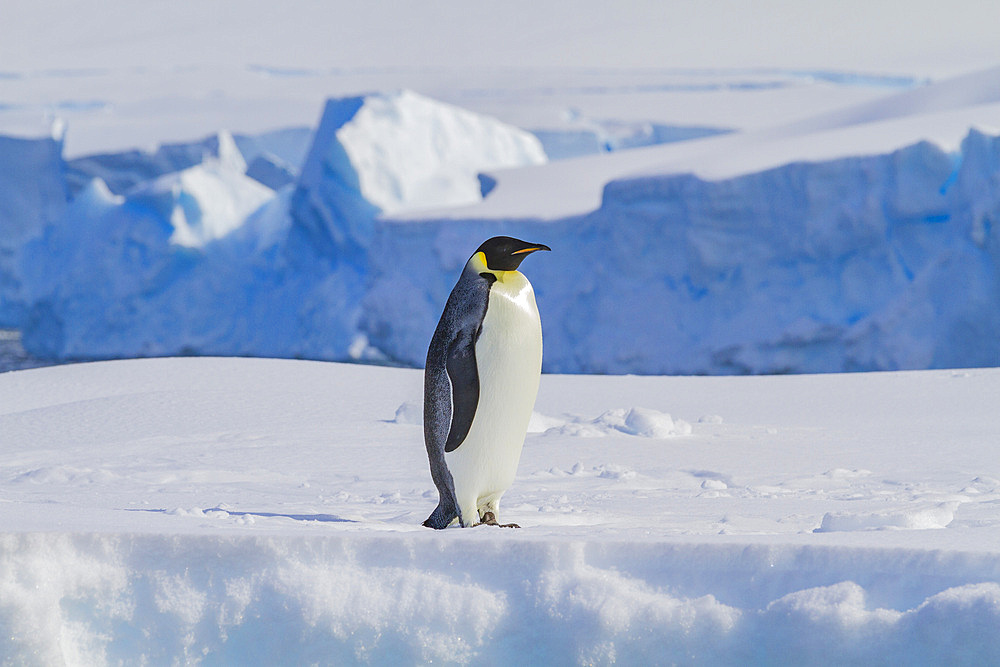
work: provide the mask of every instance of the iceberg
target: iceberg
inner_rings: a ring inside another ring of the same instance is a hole
[[[955,154],[925,141],[885,154],[792,164],[714,182],[684,173],[616,179],[605,186],[601,208],[585,215],[542,221],[523,218],[479,219],[410,219],[380,225],[375,238],[365,320],[370,342],[392,358],[418,366],[454,275],[480,239],[498,232],[543,239],[555,252],[529,267],[546,333],[545,371],[574,373],[727,374],[853,371],[1000,365],[1000,315],[993,304],[1000,302],[1000,246],[992,223],[1000,217],[1000,192],[988,185],[1000,178],[1000,138],[972,129]],[[402,291],[415,265],[427,279]]]
[[[273,133],[254,142],[222,132],[202,143],[176,146],[174,165],[197,163],[132,185],[120,194],[98,178],[82,189],[62,218],[49,225],[43,238],[27,245],[21,270],[32,285],[31,308],[23,323],[25,348],[39,357],[68,359],[185,354],[254,355],[348,359],[383,358],[369,345],[359,323],[369,272],[369,249],[376,220],[383,209],[481,199],[479,170],[545,160],[537,139],[522,130],[407,92],[330,100],[295,181],[275,191],[259,182],[265,170],[248,169],[246,160],[288,165],[301,134]],[[400,137],[413,135],[414,140],[400,148]]]
[[[217,152],[196,165],[140,184],[121,196],[94,184],[21,253],[27,307],[22,342],[33,355],[65,359],[183,354],[243,355],[369,360],[419,366],[447,295],[470,252],[489,236],[505,234],[543,240],[556,251],[525,269],[531,277],[544,323],[546,372],[669,374],[797,373],[1000,365],[1000,246],[994,228],[1000,214],[1000,137],[973,128],[957,148],[922,140],[887,152],[788,163],[717,179],[691,173],[634,171],[605,182],[598,209],[554,218],[497,215],[489,200],[517,189],[555,164],[504,171],[504,160],[529,165],[544,158],[536,139],[520,130],[405,92],[329,100],[295,182],[273,191],[247,175],[245,156],[233,138],[220,133]],[[524,192],[537,193],[553,177],[549,174]]]
[[[381,214],[400,213],[416,209],[474,204],[483,198],[482,171],[545,163],[546,158],[540,142],[534,135],[496,120],[427,98],[407,90],[328,100],[297,184],[291,214],[299,230],[307,235],[311,244],[331,256],[336,255],[356,261],[370,243],[375,219]]]
[[[250,214],[274,196],[274,191],[222,161],[211,160],[176,173],[163,176],[133,189],[129,196],[130,201],[149,207],[169,222],[174,230],[169,240],[173,243],[189,247],[202,247],[207,243],[223,237],[241,226]]]
[[[134,187],[167,174],[177,173],[211,160],[236,160],[245,163],[240,169],[274,190],[294,181],[311,140],[312,132],[309,128],[287,128],[255,135],[233,134],[223,130],[197,141],[161,144],[154,152],[137,150],[81,156],[66,161],[66,177],[70,194],[75,197],[93,178],[100,178],[113,194],[124,194]],[[282,176],[269,173],[269,169],[288,173]],[[251,174],[251,165],[258,164]]]
[[[387,214],[410,209],[475,204],[482,196],[477,174],[482,171],[545,163],[546,159],[541,143],[534,135],[496,120],[404,90],[395,92],[332,100],[327,104],[307,166],[305,180],[312,181],[320,164],[326,169],[326,177],[352,186],[371,204]]]

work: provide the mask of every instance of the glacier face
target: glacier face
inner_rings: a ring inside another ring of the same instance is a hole
[[[54,358],[96,358],[182,354],[252,355],[363,359],[382,356],[368,344],[358,325],[369,269],[369,251],[376,217],[384,205],[397,210],[417,205],[442,205],[481,199],[478,169],[536,163],[545,159],[537,139],[520,129],[406,92],[330,100],[295,181],[275,193],[252,177],[244,156],[282,162],[297,137],[274,134],[256,139],[235,139],[223,131],[203,142],[167,147],[138,160],[153,176],[136,184],[134,155],[106,156],[102,164],[119,183],[120,195],[95,180],[81,190],[65,214],[46,228],[44,236],[25,245],[20,271],[31,285],[31,310],[23,320],[24,346],[35,355]],[[168,152],[181,169],[160,174]],[[412,141],[401,148],[399,138],[412,135]],[[79,162],[76,175],[90,163]]]
[[[535,286],[545,332],[545,369],[552,372],[735,374],[839,371],[1000,365],[1000,273],[997,268],[1000,246],[991,228],[1000,215],[1000,139],[972,130],[955,156],[925,141],[888,154],[814,163],[798,163],[722,181],[705,181],[689,175],[645,177],[608,183],[600,209],[584,216],[545,222],[526,220],[441,222],[432,220],[378,228],[365,315],[370,341],[393,358],[419,365],[425,344],[466,250],[493,233],[508,233],[545,241],[555,251],[523,267]],[[435,260],[422,274],[435,277],[400,295],[412,268]],[[400,312],[407,326],[395,325]]]
[[[1000,365],[1000,275],[994,222],[1000,217],[1000,138],[972,130],[955,153],[924,141],[887,154],[790,164],[715,182],[683,174],[632,177],[606,183],[601,207],[585,215],[554,219],[439,219],[413,212],[434,196],[438,205],[482,197],[482,171],[507,158],[529,164],[540,158],[518,129],[504,136],[500,125],[408,93],[330,100],[294,182],[274,192],[248,177],[231,139],[220,133],[205,161],[115,194],[93,182],[20,253],[27,312],[23,319],[24,345],[36,355],[55,358],[204,354],[384,360],[419,366],[448,293],[472,250],[490,235],[507,234],[546,242],[555,252],[530,260],[522,267],[535,286],[545,332],[545,370],[555,372],[640,373],[777,373]],[[478,141],[481,149],[457,178],[445,168],[451,158]],[[431,181],[452,184],[439,191],[423,183],[436,168],[443,171]],[[408,210],[406,219],[381,216],[385,210]]]
[[[40,235],[46,226],[62,217],[68,196],[64,163],[61,158],[63,141],[60,128],[56,128],[52,136],[33,139],[0,136],[0,245],[0,327],[16,327],[23,320],[30,305],[24,292],[25,288],[19,268],[23,246]]]

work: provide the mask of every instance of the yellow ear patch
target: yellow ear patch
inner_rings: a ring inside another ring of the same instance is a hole
[[[490,270],[487,264],[485,253],[481,251],[476,253],[470,258],[469,262],[477,273],[485,272]]]
[[[488,266],[485,254],[481,251],[476,253],[470,258],[469,263],[474,270],[478,273],[491,273],[496,276],[499,281],[503,282],[506,273],[506,271],[492,269]]]

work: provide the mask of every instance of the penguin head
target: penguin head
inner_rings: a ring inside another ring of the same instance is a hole
[[[507,271],[516,271],[523,260],[527,255],[539,250],[550,251],[549,247],[543,244],[531,243],[505,236],[498,236],[489,239],[481,244],[470,261],[476,263],[478,272],[489,272],[494,274]]]

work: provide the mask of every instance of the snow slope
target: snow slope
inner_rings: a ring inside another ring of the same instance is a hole
[[[831,664],[988,664],[1000,659],[1000,529],[995,510],[1000,494],[995,444],[1000,422],[991,402],[1000,390],[1000,371],[986,370],[744,378],[592,377],[545,375],[515,485],[504,498],[503,517],[525,526],[519,531],[484,528],[431,531],[419,525],[436,502],[412,405],[420,400],[420,371],[300,361],[187,358],[72,365],[0,374],[0,652],[15,663],[397,663],[401,662],[594,664],[627,663]]]

